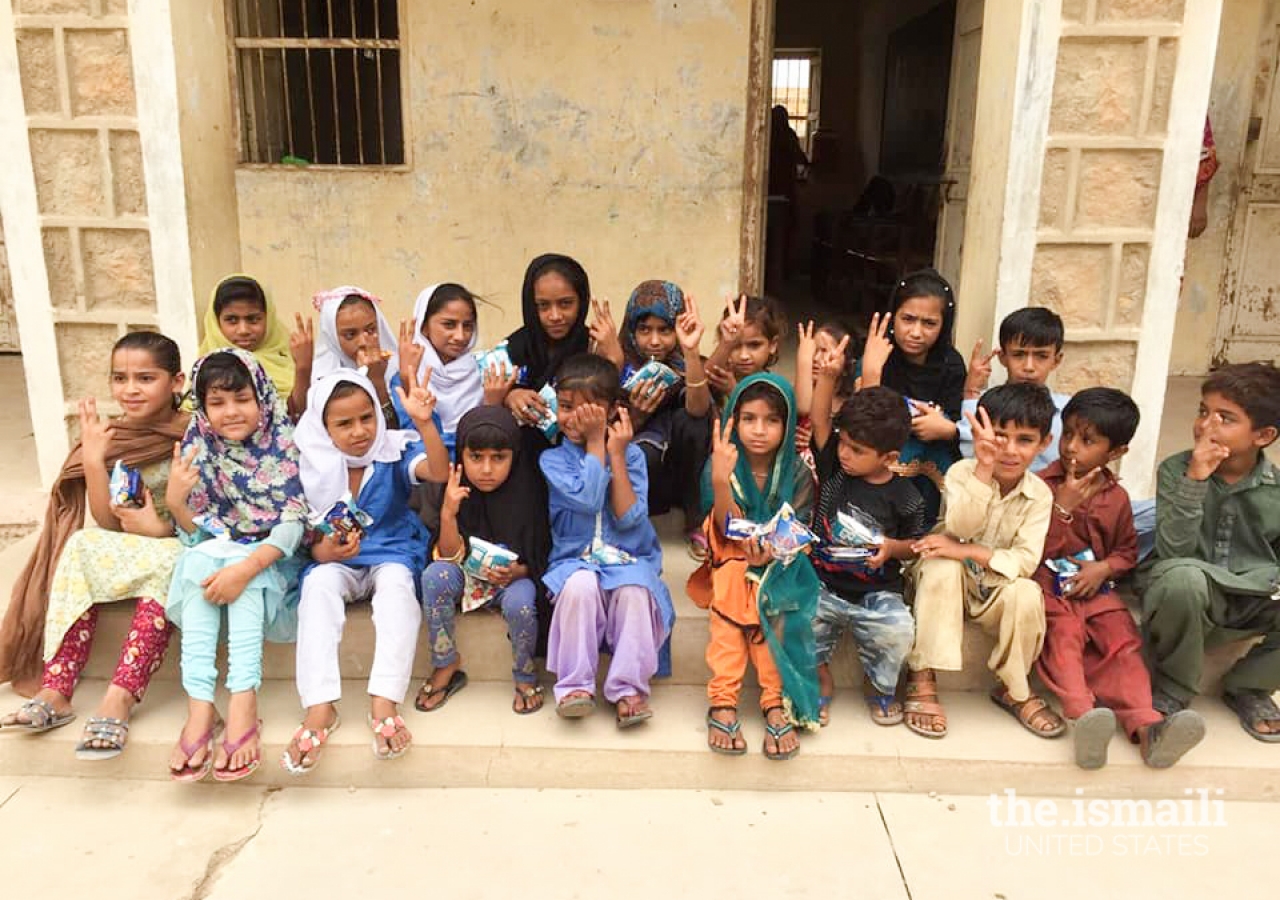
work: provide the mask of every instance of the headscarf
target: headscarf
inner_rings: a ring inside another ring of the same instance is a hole
[[[199,353],[203,356],[215,350],[234,346],[222,332],[218,319],[218,310],[220,296],[225,302],[232,298],[257,297],[264,307],[267,326],[262,342],[253,353],[274,384],[279,395],[287,398],[292,392],[295,379],[295,366],[289,346],[289,333],[277,317],[264,289],[256,279],[244,274],[232,274],[221,280],[213,289],[203,322],[203,337],[199,346]]]
[[[196,361],[190,380],[195,386],[204,363],[217,354],[233,354],[248,368],[260,411],[256,430],[244,441],[225,440],[213,430],[199,396],[195,396],[195,410],[182,442],[184,456],[193,447],[197,449],[195,462],[200,478],[187,503],[195,515],[209,515],[237,537],[262,537],[279,523],[306,520],[307,511],[299,475],[298,452],[285,406],[264,370],[252,354],[237,347],[215,351]]]
[[[423,348],[423,356],[417,371],[418,382],[422,384],[427,367],[431,368],[430,388],[437,400],[435,411],[440,418],[442,431],[448,433],[456,431],[459,419],[469,410],[479,406],[483,401],[483,376],[471,353],[478,341],[478,328],[463,353],[449,363],[443,363],[436,349],[423,333],[431,298],[441,285],[437,284],[424,289],[417,297],[414,307],[414,326],[413,343]]]
[[[591,295],[587,273],[575,259],[559,254],[545,254],[534,259],[526,270],[522,291],[522,308],[523,326],[508,337],[508,354],[515,365],[527,367],[526,384],[536,391],[549,382],[561,362],[570,356],[589,351],[589,333],[586,322]],[[568,334],[553,348],[550,341],[538,318],[534,293],[535,282],[550,269],[569,271],[568,281],[578,294],[579,302],[578,315]]]
[[[399,461],[408,443],[416,438],[415,433],[388,429],[380,411],[375,387],[363,373],[351,370],[339,370],[312,382],[308,392],[307,409],[297,424],[294,434],[300,457],[300,479],[307,503],[312,511],[324,514],[349,491],[348,469],[363,468],[376,462],[394,463]],[[349,456],[337,448],[327,431],[324,421],[325,408],[335,388],[345,382],[355,384],[367,394],[372,402],[376,424],[376,435],[368,451],[360,457]]]
[[[70,452],[52,489],[37,543],[23,570],[15,581],[0,631],[0,682],[11,681],[16,692],[31,697],[39,688],[43,662],[43,641],[49,594],[60,555],[71,536],[83,526],[87,502],[81,444],[77,443]],[[189,418],[184,414],[159,425],[137,425],[122,419],[112,420],[105,457],[108,467],[118,460],[133,468],[150,465],[171,458],[174,443],[181,439]]]
[[[956,313],[954,292],[945,279],[933,270],[924,270],[909,275],[897,284],[889,313],[891,321],[900,307],[909,299],[921,296],[938,296],[942,301],[942,322],[938,339],[928,352],[925,362],[921,366],[910,362],[896,345],[882,371],[881,383],[910,398],[937,404],[950,419],[959,420],[966,372],[963,359],[953,346],[953,329]]]
[[[816,611],[819,582],[808,556],[801,553],[786,566],[777,561],[748,569],[750,579],[757,580],[757,608],[762,632],[781,676],[789,715],[800,726],[809,727],[818,720],[818,686],[816,678],[816,648],[811,623]],[[760,524],[769,521],[784,503],[792,503],[797,497],[797,487],[810,483],[812,477],[794,449],[797,424],[795,397],[790,384],[776,374],[763,372],[749,375],[737,384],[722,413],[721,427],[732,420],[744,390],[757,383],[767,383],[783,397],[787,411],[785,432],[762,490],[758,487],[736,429],[731,438],[740,451],[731,481],[733,500],[745,517]],[[714,504],[709,460],[702,477],[702,504],[709,511]]]
[[[381,349],[392,353],[386,368],[386,381],[389,388],[391,378],[399,372],[398,336],[382,313],[380,299],[362,288],[351,286],[342,286],[315,294],[311,300],[319,315],[319,329],[316,338],[316,349],[312,376],[316,379],[342,368],[349,369],[358,369],[357,362],[343,352],[337,336],[336,316],[343,300],[349,296],[359,296],[372,304],[377,321]]]
[[[641,320],[649,316],[655,316],[675,328],[677,319],[685,310],[684,294],[679,286],[670,281],[648,280],[637,286],[630,296],[624,314],[621,342],[627,362],[637,367],[644,364],[647,360],[636,344],[635,330]],[[677,371],[684,371],[684,362],[681,348],[678,342],[670,358],[661,361]]]

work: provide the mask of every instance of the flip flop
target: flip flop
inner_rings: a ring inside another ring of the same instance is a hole
[[[535,713],[541,710],[545,704],[540,702],[537,706],[531,707],[527,704],[534,697],[541,697],[544,693],[542,685],[523,685],[515,688],[515,695],[523,700],[522,708],[517,708],[514,698],[512,708],[517,715],[527,715]]]
[[[129,724],[121,719],[97,716],[88,718],[82,739],[75,748],[75,754],[78,759],[89,761],[104,761],[120,756],[127,741]],[[93,747],[89,744],[94,741],[107,744],[105,747]]]
[[[300,760],[309,754],[322,749],[329,738],[341,725],[340,715],[335,715],[334,723],[317,731],[300,724],[291,738],[290,744],[296,744],[300,752]],[[281,767],[291,775],[300,776],[307,774],[319,764],[317,755],[309,766],[293,761],[286,746],[280,760]]]
[[[594,696],[577,696],[575,697],[567,697],[557,703],[556,712],[559,717],[569,719],[582,718],[592,713],[596,707],[596,702]]]
[[[401,715],[389,716],[376,721],[371,714],[367,720],[374,737],[372,744],[373,755],[380,760],[389,760],[396,759],[404,755],[412,747],[411,743],[400,750],[393,750],[386,742],[397,733],[403,730],[407,732],[407,728]]]
[[[258,753],[248,764],[237,769],[213,769],[213,776],[216,781],[226,783],[238,781],[248,777],[258,769],[261,763],[261,748]],[[263,724],[260,718],[256,724],[235,741],[223,741],[221,746],[228,759],[246,743],[254,737],[259,735]]]
[[[630,702],[626,703],[629,713],[623,716],[621,699],[616,707],[615,722],[618,729],[627,729],[642,723],[652,718],[653,714],[652,710],[647,708],[636,711]],[[632,698],[622,698],[628,700]],[[635,697],[639,695],[631,695]]]
[[[44,733],[66,725],[76,718],[73,712],[58,713],[49,702],[37,697],[24,702],[17,713],[11,714],[0,724],[0,728],[21,730],[33,734]],[[19,716],[25,716],[27,721],[20,721]]]
[[[723,755],[736,756],[742,756],[748,752],[745,742],[739,747],[736,743],[741,731],[741,722],[737,718],[732,724],[726,724],[716,719],[713,714],[717,709],[708,711],[706,719],[707,726],[717,730],[729,736],[735,745],[727,748],[712,744],[708,740],[708,746],[712,751]]]
[[[890,727],[902,723],[905,718],[905,711],[900,703],[897,711],[892,711],[891,707],[898,701],[896,695],[892,693],[883,694],[877,693],[863,696],[868,709],[869,715],[874,724],[884,727]]]
[[[214,743],[223,726],[221,720],[217,722],[199,738],[188,745],[181,737],[178,742],[186,760],[182,769],[169,769],[171,779],[176,782],[193,783],[202,781],[211,773],[214,757]],[[198,768],[190,765],[191,759],[202,746],[206,749],[205,758]]]
[[[459,669],[452,674],[447,684],[442,688],[434,688],[428,680],[418,692],[414,702],[415,709],[421,712],[432,712],[441,709],[453,695],[464,688],[468,683],[468,677],[465,671]],[[443,694],[443,699],[438,703],[432,706],[425,706],[424,701],[438,693]]]
[[[1259,721],[1280,721],[1280,711],[1268,692],[1257,690],[1242,690],[1237,692],[1224,692],[1222,696],[1224,702],[1237,716],[1243,730],[1256,740],[1269,743],[1280,743],[1280,732],[1262,732],[1255,727]]]
[[[798,745],[790,751],[779,751],[771,753],[766,744],[761,748],[766,758],[772,761],[783,761],[788,760],[796,756],[800,750]],[[780,738],[794,731],[794,726],[789,721],[780,727],[771,726],[766,719],[765,727],[767,732],[774,740],[776,746]]]

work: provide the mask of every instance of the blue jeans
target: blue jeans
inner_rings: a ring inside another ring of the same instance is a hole
[[[455,635],[457,604],[463,592],[465,581],[461,568],[452,563],[438,561],[430,564],[422,575],[422,600],[427,620],[428,637],[433,667],[438,669],[455,664],[459,658]],[[536,585],[530,578],[522,578],[497,591],[489,606],[499,606],[506,623],[513,654],[513,680],[525,684],[535,684],[537,676],[534,658],[537,636]]]
[[[901,669],[914,641],[914,621],[901,593],[886,591],[870,591],[853,600],[846,600],[823,585],[819,592],[817,609],[813,623],[818,664],[828,663],[842,633],[847,630],[852,634],[864,671],[877,692],[888,695],[895,691]]]
[[[1153,499],[1131,500],[1131,507],[1134,519],[1134,526],[1137,533],[1138,549],[1138,562],[1146,559],[1154,551],[1156,522],[1156,501]]]

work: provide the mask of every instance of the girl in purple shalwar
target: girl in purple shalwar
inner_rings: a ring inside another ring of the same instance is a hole
[[[543,453],[539,462],[548,483],[553,546],[544,584],[555,595],[546,666],[558,676],[554,691],[559,716],[579,719],[595,710],[596,675],[601,648],[613,655],[604,684],[604,698],[616,706],[616,724],[622,729],[650,719],[649,680],[659,668],[659,654],[674,621],[673,601],[661,579],[662,554],[658,538],[647,516],[648,486],[644,454],[632,442],[632,427],[627,410],[618,406],[618,371],[606,359],[584,353],[565,359],[556,377],[557,423],[563,438],[560,445]]]

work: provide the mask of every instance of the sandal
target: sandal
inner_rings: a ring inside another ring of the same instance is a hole
[[[781,726],[774,726],[768,722],[768,714],[775,709],[782,709],[782,707],[774,707],[765,711],[765,728],[769,736],[773,739],[776,748],[779,744],[780,739],[795,730],[793,725],[789,720]],[[783,761],[791,759],[799,753],[800,749],[798,745],[789,751],[776,750],[771,753],[768,748],[767,740],[762,747],[762,751],[766,758],[773,761]]]
[[[1006,688],[1001,686],[994,689],[989,696],[994,703],[1012,715],[1029,731],[1039,737],[1049,739],[1061,736],[1066,731],[1066,722],[1041,698],[1033,693],[1025,700],[1020,702],[1013,700]],[[1037,723],[1048,722],[1051,727],[1047,729],[1038,728]]]
[[[1271,743],[1280,743],[1280,732],[1266,732],[1258,730],[1257,725],[1263,722],[1280,722],[1280,710],[1267,691],[1247,689],[1234,692],[1223,692],[1223,701],[1237,716],[1242,727],[1247,734],[1259,741]]]
[[[632,695],[620,699],[616,705],[615,723],[618,729],[626,729],[642,723],[652,718],[654,713],[647,707],[645,698],[641,695]]]
[[[436,688],[428,681],[422,686],[417,695],[414,702],[415,709],[421,712],[431,712],[441,709],[452,696],[468,685],[468,677],[465,671],[459,669],[452,674],[447,684],[441,688]],[[429,706],[425,703],[435,694],[441,694],[442,698],[439,702]]]
[[[408,732],[402,716],[397,715],[376,720],[370,715],[368,719],[368,723],[374,735],[372,746],[374,757],[380,760],[389,760],[396,759],[404,755],[412,747],[411,743],[399,750],[393,749],[389,744],[390,739],[400,732]]]
[[[686,535],[686,543],[688,554],[695,562],[702,563],[706,562],[710,554],[710,549],[708,541],[701,528],[689,530]]]
[[[75,748],[75,754],[78,759],[89,761],[103,761],[117,757],[121,754],[126,744],[129,724],[121,719],[95,716],[88,718],[82,739]],[[105,746],[90,746],[94,741]]]
[[[573,719],[585,717],[594,711],[596,704],[595,698],[585,692],[575,692],[575,694],[568,695],[557,703],[556,712],[562,718]]]
[[[818,715],[820,727],[825,727],[829,724],[830,718],[830,708],[833,698],[831,695],[820,695],[818,701]]]
[[[543,698],[544,691],[542,685],[517,685],[514,690],[515,698],[512,705],[513,712],[519,715],[526,715],[538,712],[543,708]],[[536,705],[531,703],[537,697]],[[522,704],[517,707],[517,703]]]
[[[179,738],[178,746],[186,758],[183,767],[179,769],[170,768],[169,773],[172,780],[178,782],[193,783],[203,781],[211,772],[214,760],[214,743],[223,726],[222,720],[217,720],[201,737],[189,744]],[[191,766],[191,759],[202,746],[205,750],[205,757],[199,766]]]
[[[707,712],[706,723],[709,729],[715,729],[729,736],[734,745],[728,748],[715,745],[708,741],[709,748],[714,752],[724,755],[741,756],[747,754],[747,745],[745,740],[741,738],[741,722],[736,717],[737,711],[735,707],[713,707]],[[720,721],[713,716],[716,711],[732,710],[735,714],[735,719],[730,725]]]
[[[1079,768],[1086,770],[1096,770],[1106,765],[1110,743],[1115,733],[1117,721],[1113,710],[1103,707],[1097,707],[1089,710],[1077,719],[1073,730],[1075,762]]]
[[[1167,718],[1189,707],[1189,703],[1173,695],[1162,689],[1153,687],[1152,696],[1153,708]]]
[[[1196,711],[1187,709],[1178,712],[1151,726],[1140,741],[1140,749],[1143,760],[1149,767],[1158,769],[1169,768],[1203,739],[1206,730],[1204,720]]]
[[[281,767],[291,775],[300,776],[310,772],[318,764],[319,752],[332,734],[340,727],[341,717],[336,715],[332,724],[317,731],[300,724],[292,736],[290,744],[297,747],[299,752],[298,761],[294,761],[287,748],[283,751],[280,761]],[[301,762],[307,755],[312,755],[312,761],[309,765]]]
[[[906,699],[903,704],[905,725],[908,729],[923,737],[931,739],[941,739],[948,734],[945,710],[938,700],[936,684],[936,676],[933,670],[910,671],[905,687]],[[927,728],[913,722],[906,714],[924,715],[932,718],[934,724],[941,724],[941,730]]]
[[[0,723],[0,728],[16,728],[34,734],[44,733],[66,725],[76,718],[73,712],[60,713],[47,701],[37,697],[24,702],[18,711],[5,717]]]
[[[893,726],[904,722],[905,715],[902,705],[898,703],[895,693],[873,693],[864,697],[871,720],[877,725],[887,727]]]
[[[225,768],[219,769],[213,768],[213,776],[216,781],[227,783],[241,780],[253,774],[259,767],[261,763],[261,747],[248,764],[236,769]],[[221,747],[229,762],[231,756],[247,743],[260,734],[263,722],[260,718],[257,723],[247,731],[238,740],[231,742],[223,741]]]

